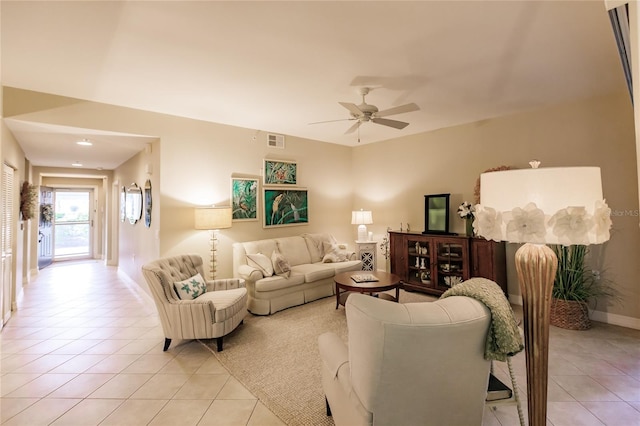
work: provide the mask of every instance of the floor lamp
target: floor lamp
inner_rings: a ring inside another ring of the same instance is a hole
[[[610,210],[603,199],[600,169],[595,167],[537,168],[539,162],[531,161],[532,169],[491,172],[482,174],[480,182],[480,203],[476,207],[476,218],[473,224],[477,234],[489,240],[525,243],[515,253],[515,262],[523,303],[528,409],[528,425],[533,426],[546,426],[550,311],[552,291],[558,263],[555,253],[545,244],[580,245],[599,244],[608,240],[611,225]]]
[[[210,279],[215,279],[216,273],[217,232],[220,229],[230,228],[232,224],[232,212],[231,207],[204,207],[195,209],[195,229],[200,230],[210,230],[210,248],[211,252],[210,259]]]

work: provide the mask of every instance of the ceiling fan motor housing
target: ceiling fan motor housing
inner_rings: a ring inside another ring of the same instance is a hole
[[[376,106],[367,104],[363,102],[362,104],[358,105],[358,108],[362,111],[363,115],[359,117],[358,116],[354,116],[355,118],[359,118],[363,121],[369,121],[372,117],[373,115],[379,111],[377,107]]]

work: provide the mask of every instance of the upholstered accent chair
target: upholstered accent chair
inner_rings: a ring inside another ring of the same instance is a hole
[[[179,297],[174,284],[197,276],[204,277],[203,262],[199,255],[179,255],[156,260],[144,265],[142,271],[156,305],[165,336],[164,351],[168,350],[172,339],[209,339],[216,338],[217,350],[222,352],[223,344],[223,337],[235,329],[243,320],[247,313],[247,292],[242,279],[218,279],[206,281],[206,290],[202,289],[202,294],[192,299],[183,300]]]
[[[334,333],[324,333],[319,338],[319,349],[322,361],[322,385],[326,396],[327,414],[332,416],[336,426],[375,425],[482,425],[491,362],[484,359],[485,343],[491,317],[489,310],[484,304],[472,298],[456,296],[431,302],[399,304],[360,294],[352,294],[346,302],[346,315],[348,330],[348,345]]]

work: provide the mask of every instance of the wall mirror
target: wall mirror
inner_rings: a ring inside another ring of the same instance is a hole
[[[127,189],[125,207],[126,205],[126,214],[127,218],[131,224],[135,224],[141,218],[142,212],[142,190],[137,184],[133,183]]]
[[[437,194],[435,195],[425,195],[425,230],[422,234],[437,233],[449,234],[449,204],[450,194]]]
[[[120,192],[120,221],[124,223],[125,220],[127,215],[126,212],[126,200],[127,190],[125,186],[122,186]]]
[[[151,182],[148,178],[145,184],[144,190],[145,208],[145,225],[147,228],[150,227],[151,223],[152,203]]]

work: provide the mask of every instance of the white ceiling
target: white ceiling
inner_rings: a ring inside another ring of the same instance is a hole
[[[337,102],[361,103],[357,89],[364,86],[373,88],[366,101],[382,110],[414,101],[421,110],[387,117],[411,123],[403,131],[367,122],[360,127],[360,144],[370,143],[589,97],[626,90],[622,68],[603,1],[357,1],[233,2],[211,1],[39,2],[2,0],[2,84],[8,86],[353,146],[358,145],[358,134],[343,134],[354,123],[346,121],[309,125],[317,121],[348,119],[350,113]],[[121,162],[131,157],[130,145],[139,151],[150,139],[39,125],[17,120],[6,120],[34,165],[67,165],[78,159],[53,146],[76,140],[80,132],[106,146],[107,151],[95,151],[101,157],[122,151]],[[114,168],[93,162],[88,167]]]

